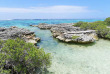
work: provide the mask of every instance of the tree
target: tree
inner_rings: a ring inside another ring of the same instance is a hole
[[[51,64],[51,58],[50,53],[45,53],[43,49],[37,49],[33,44],[29,43],[27,43],[23,40],[21,40],[17,38],[18,39],[12,40],[13,39],[9,39],[6,41],[2,41],[1,39],[0,44],[1,48],[2,47],[0,52],[0,56],[3,56],[1,57],[0,58],[0,73],[6,73],[10,74],[8,73],[15,74],[13,73],[17,74],[19,73],[20,74],[34,74],[36,71],[36,69],[40,69],[42,71],[46,68],[48,68]]]

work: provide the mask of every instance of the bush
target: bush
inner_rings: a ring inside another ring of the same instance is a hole
[[[80,28],[85,30],[89,28],[89,23],[88,22],[84,22],[80,21],[76,23],[72,26],[79,27],[80,27]]]
[[[80,36],[72,36],[72,39],[76,39]]]
[[[110,32],[108,33],[106,33],[108,34],[104,37],[110,39]]]
[[[107,25],[99,25],[101,26],[96,27],[97,33],[100,37],[105,37],[108,33],[110,30],[105,26]]]
[[[90,29],[95,30],[96,30],[97,27],[103,25],[105,25],[105,22],[101,21],[98,21],[90,23]]]
[[[107,18],[103,21],[106,23],[106,25],[110,26],[110,17]]]
[[[72,26],[80,27],[84,22],[82,21],[80,21],[76,23]]]
[[[0,45],[2,48],[1,47],[0,58],[0,73],[6,73],[10,74],[8,73],[15,74],[13,73],[18,74],[18,73],[21,74],[34,74],[36,71],[36,69],[39,69],[43,71],[43,69],[44,69],[50,66],[51,64],[51,60],[50,53],[48,53],[46,54],[43,49],[37,49],[34,45],[30,43],[26,43],[26,42],[17,38],[18,39],[12,40],[13,39],[9,39],[6,41],[2,41],[1,39],[0,44]]]
[[[87,23],[89,22],[84,22],[80,24],[79,23],[81,22],[76,23],[74,26],[80,27],[80,28],[85,30],[89,29],[96,30],[99,37],[108,38],[110,39],[110,29],[108,28],[107,27],[106,23],[103,21],[95,21],[97,22]]]
[[[85,22],[80,26],[80,28],[85,30],[89,29],[90,25],[89,23]]]

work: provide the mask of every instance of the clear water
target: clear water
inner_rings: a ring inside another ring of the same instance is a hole
[[[109,40],[105,40],[101,39],[95,43],[89,44],[78,44],[72,43],[70,44],[59,41],[57,39],[53,38],[51,32],[48,30],[41,30],[36,27],[30,27],[29,25],[33,24],[46,23],[52,24],[65,23],[74,23],[80,21],[84,21],[89,22],[98,21],[96,20],[12,20],[8,21],[0,21],[0,26],[3,27],[18,26],[18,27],[30,29],[32,31],[34,31],[37,36],[41,38],[41,42],[38,43],[38,47],[39,45],[42,49],[43,47],[45,51],[51,53],[53,58],[52,59],[52,64],[50,68],[48,68],[48,74],[50,73],[57,74],[110,74],[110,42]]]

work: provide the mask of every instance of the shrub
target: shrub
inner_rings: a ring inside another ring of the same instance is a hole
[[[99,37],[108,38],[110,39],[110,29],[108,28],[107,27],[106,22],[102,21],[97,21],[95,22],[90,23],[86,22],[79,22],[74,25],[75,26],[80,27],[80,28],[85,30],[89,29],[96,30]],[[105,19],[107,20],[109,20],[109,18]],[[108,21],[108,22],[109,22],[110,21]]]
[[[76,23],[72,26],[80,27],[84,22],[82,21],[80,21]]]
[[[105,25],[105,22],[101,21],[98,21],[90,23],[90,29],[96,30],[97,27],[101,25]]]
[[[109,31],[105,37],[106,38],[110,39],[110,33]]]
[[[80,36],[72,36],[72,39],[76,39]]]
[[[96,27],[97,33],[99,36],[104,37],[106,36],[104,35],[108,35],[107,34],[110,30],[105,26],[107,25],[101,25]]]
[[[85,30],[89,28],[89,23],[88,22],[84,22],[80,21],[76,23],[72,26],[79,27],[80,27],[80,28]]]
[[[90,25],[89,23],[85,22],[80,26],[80,28],[85,30],[89,29]]]
[[[49,67],[51,64],[51,60],[50,53],[48,53],[46,54],[43,49],[37,49],[34,45],[30,43],[26,43],[26,42],[17,38],[18,39],[12,40],[13,39],[9,39],[6,41],[0,41],[0,46],[2,46],[0,54],[0,73],[6,73],[10,74],[8,73],[14,74],[12,73],[19,74],[17,73],[22,74],[34,74],[36,71],[36,69],[39,69],[43,71],[43,69]]]
[[[106,25],[110,26],[110,17],[107,18],[103,21],[106,23]]]

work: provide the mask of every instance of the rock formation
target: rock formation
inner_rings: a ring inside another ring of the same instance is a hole
[[[15,26],[8,28],[4,28],[0,27],[0,39],[4,40],[11,39],[20,38],[26,41],[26,42],[30,42],[31,43],[36,44],[38,40],[39,42],[40,38],[36,38],[34,32],[32,32],[26,29],[22,28],[18,28]]]
[[[88,43],[93,42],[97,40],[98,40],[98,38],[95,30],[85,30],[78,28],[80,27],[76,27],[72,26],[75,24],[71,23],[66,23],[68,24],[64,23],[60,24],[53,25],[55,24],[48,24],[42,23],[38,25],[32,25],[35,27],[39,27],[41,29],[50,29],[50,30],[52,33],[53,37],[54,37],[60,40],[67,42],[71,42],[84,43]]]

